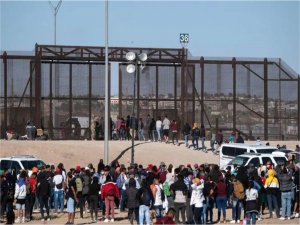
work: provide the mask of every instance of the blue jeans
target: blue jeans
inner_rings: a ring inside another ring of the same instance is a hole
[[[273,207],[274,204],[275,210],[277,215],[279,216],[279,209],[278,205],[277,198],[276,194],[267,194],[267,198],[269,213],[270,217],[272,217]]]
[[[144,224],[144,220],[146,221],[146,225],[150,225],[150,210],[149,206],[144,205],[140,205],[139,208],[139,224],[142,225]]]
[[[206,148],[205,145],[205,137],[201,137],[202,149]]]
[[[145,139],[144,135],[144,131],[145,130],[141,129],[139,131],[138,129],[138,134],[139,140],[144,140]]]
[[[155,213],[156,219],[158,219],[162,217],[163,206],[161,205],[157,205],[159,206],[154,206]]]
[[[212,197],[206,197],[206,200],[204,204],[203,205],[203,222],[205,225],[208,221],[208,214],[209,212],[210,220],[211,224],[213,220],[213,214],[214,202],[214,198]]]
[[[188,146],[189,135],[184,135],[184,137],[185,145]]]
[[[218,210],[218,221],[220,221],[221,214],[221,210],[222,212],[224,221],[225,219],[226,221],[226,203],[227,199],[226,196],[217,196],[216,199]]]
[[[157,141],[161,141],[161,135],[160,131],[161,133],[161,128],[156,128],[157,134],[157,138],[158,136]]]
[[[281,198],[282,208],[282,212],[281,216],[284,217],[290,217],[291,215],[291,205],[293,194],[293,192],[291,191],[287,192],[281,192]]]
[[[60,205],[60,211],[63,212],[64,208],[64,197],[62,189],[61,191],[55,191],[54,194],[54,207],[57,212],[58,208],[58,202]]]
[[[252,225],[255,225],[256,223],[256,217],[257,213],[253,212],[249,213],[247,213],[247,225],[250,225],[250,220],[252,220]]]
[[[240,202],[237,198],[234,198],[232,204],[232,220],[236,220],[234,221],[240,220],[241,214],[242,204],[241,200]]]
[[[152,130],[151,133],[152,131],[152,140],[150,141],[156,141],[156,130]]]
[[[123,210],[121,211],[125,210],[125,197],[126,191],[127,190],[119,189],[121,194],[120,203],[120,210]]]
[[[192,136],[192,142],[194,149],[198,149],[199,148],[198,141],[199,137],[195,136]],[[196,140],[196,144],[195,146],[195,142]]]
[[[120,128],[120,135],[119,139],[124,140],[125,139],[125,135],[126,133],[124,128]]]
[[[52,209],[54,206],[54,188],[51,188],[50,196],[48,206],[49,204],[49,208]]]

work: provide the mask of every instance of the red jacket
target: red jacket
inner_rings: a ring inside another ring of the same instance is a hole
[[[108,194],[112,192],[114,193],[114,197],[120,198],[120,195],[118,187],[116,183],[112,182],[106,182],[108,183],[104,183],[101,187],[101,198],[104,199],[108,196],[110,195]]]
[[[36,193],[36,191],[37,179],[32,177],[29,177],[28,181],[30,186],[31,192],[32,193]]]

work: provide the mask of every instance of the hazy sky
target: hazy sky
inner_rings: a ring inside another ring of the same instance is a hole
[[[299,74],[300,68],[300,34],[300,5],[299,1],[170,1],[109,1],[109,45],[123,47],[159,47],[176,48],[181,47],[179,40],[179,33],[190,33],[190,42],[187,47],[193,56],[240,57],[260,57],[281,58]],[[1,50],[34,50],[34,43],[45,44],[54,44],[54,21],[52,12],[48,1],[1,1]],[[57,44],[70,45],[83,45],[104,46],[104,1],[63,1],[57,16]],[[57,0],[52,2],[57,5]]]

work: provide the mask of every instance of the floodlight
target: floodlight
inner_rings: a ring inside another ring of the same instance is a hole
[[[145,62],[147,59],[147,54],[145,53],[141,53],[141,55],[140,53],[138,57],[141,62]]]
[[[129,61],[131,61],[135,60],[136,56],[137,55],[133,52],[129,52],[127,53],[126,54],[126,59]]]
[[[134,73],[136,68],[135,69],[135,65],[131,64],[129,64],[128,66],[127,64],[126,71],[129,73]]]

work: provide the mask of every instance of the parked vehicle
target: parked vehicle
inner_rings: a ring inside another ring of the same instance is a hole
[[[245,153],[253,153],[270,154],[275,151],[277,151],[279,150],[275,147],[263,145],[257,145],[241,144],[233,143],[231,144],[222,144],[220,148],[219,159],[220,157],[220,166],[221,168],[228,164],[229,162],[237,156],[241,155]]]
[[[46,165],[42,160],[35,157],[31,155],[15,155],[17,156],[12,156],[4,157],[0,158],[0,168],[1,170],[8,169],[12,170],[15,169],[17,174],[21,173],[20,172],[20,170],[28,170],[29,176],[31,173],[31,171],[33,167],[37,167],[39,165],[46,166]]]
[[[284,163],[288,160],[284,152],[275,151],[270,154],[250,153],[246,153],[238,156],[233,159],[226,165],[220,168],[225,169],[229,167],[230,166],[231,167],[231,171],[233,171],[234,167],[234,165],[239,166],[249,166],[247,165],[252,164],[256,167],[258,167],[261,165],[267,165],[265,164],[269,161],[271,161],[274,166],[278,166],[277,165],[279,162]]]

